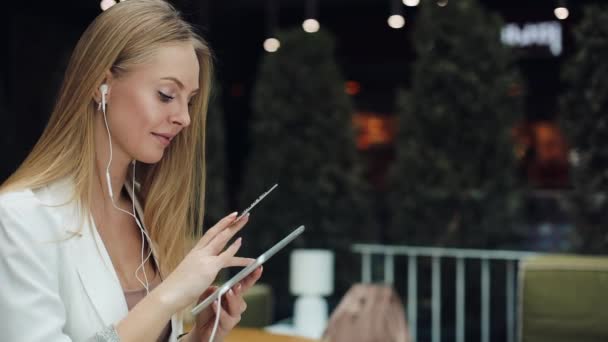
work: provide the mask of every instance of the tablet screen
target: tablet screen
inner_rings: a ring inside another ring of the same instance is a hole
[[[235,285],[256,269],[301,234],[305,231],[305,226],[300,226],[291,233],[269,249],[258,257],[253,263],[243,269],[220,287],[212,294],[191,310],[192,314],[196,315],[218,298],[220,296],[227,292],[231,287]]]

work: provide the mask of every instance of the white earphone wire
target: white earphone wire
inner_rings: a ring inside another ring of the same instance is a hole
[[[216,316],[214,324],[211,335],[210,334],[209,342],[213,342],[219,325],[219,322],[221,310],[221,297],[223,296],[219,295],[217,300],[216,303],[217,303]]]
[[[132,176],[132,190],[131,194],[132,198],[132,210],[133,214],[129,213],[125,211],[126,213],[132,215],[136,223],[140,230],[141,234],[142,243],[141,250],[141,256],[142,262],[136,270],[135,275],[137,279],[145,288],[148,295],[149,291],[149,283],[146,272],[145,267],[145,263],[148,261],[152,254],[152,250],[151,241],[152,241],[146,231],[141,224],[139,220],[135,214],[135,176],[136,162],[137,161],[133,160],[132,165],[133,165]],[[150,245],[149,247],[150,251],[144,260],[144,239],[148,239]],[[142,268],[144,277],[145,283],[140,279],[138,273]]]
[[[117,206],[114,201],[113,189],[111,184],[110,169],[113,157],[112,139],[107,119],[106,108],[107,105],[106,100],[107,85],[105,84],[100,87],[102,99],[101,104],[101,108],[103,113],[105,126],[107,132],[110,151],[108,163],[106,169],[106,180],[111,201],[114,208],[123,212],[131,216],[135,219],[136,225],[140,228],[142,242],[141,249],[141,263],[135,272],[135,277],[144,287],[148,295],[149,293],[149,284],[145,268],[145,264],[149,259],[152,254],[152,247],[150,244],[150,251],[144,260],[144,256],[145,238],[151,241],[150,237],[142,226],[135,214],[135,168],[136,164],[135,159],[132,163],[133,167],[132,174],[132,190],[131,194],[132,198],[132,213],[122,209]],[[143,267],[144,281],[143,283],[138,274]]]

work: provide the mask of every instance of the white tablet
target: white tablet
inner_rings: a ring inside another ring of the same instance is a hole
[[[229,291],[231,287],[235,285],[260,266],[297,237],[304,232],[305,228],[304,226],[300,226],[291,233],[276,244],[261,255],[251,264],[243,269],[220,287],[216,291],[195,307],[191,311],[193,315],[197,315],[199,313],[219,297]]]

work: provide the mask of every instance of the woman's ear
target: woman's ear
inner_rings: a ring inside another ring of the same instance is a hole
[[[94,99],[96,103],[100,103],[102,98],[102,85],[106,84],[105,90],[105,94],[106,102],[109,100],[111,92],[111,85],[113,78],[111,72],[106,72],[106,76],[103,81],[99,84],[95,90],[94,95]]]

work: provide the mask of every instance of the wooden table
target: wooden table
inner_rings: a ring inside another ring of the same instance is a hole
[[[243,328],[235,328],[228,336],[224,342],[313,342],[318,340],[313,340],[305,338],[275,334],[272,334],[259,329]]]

